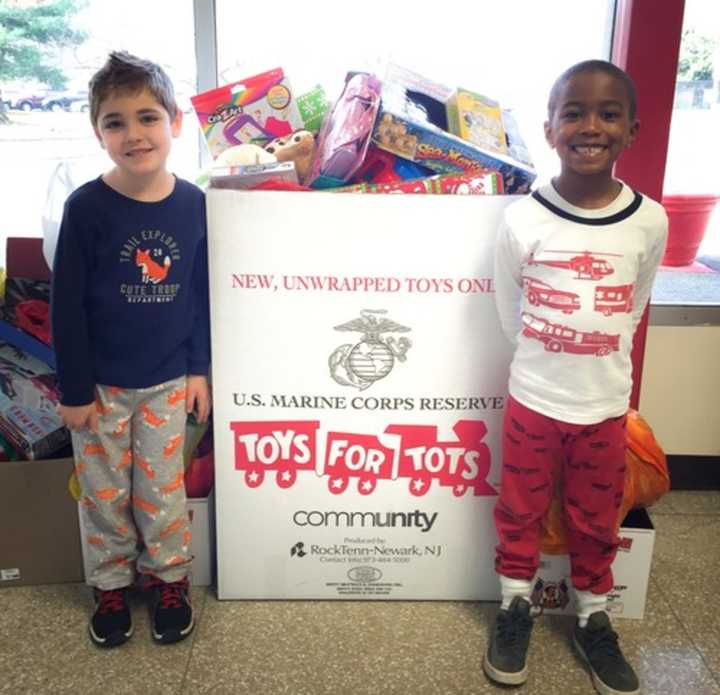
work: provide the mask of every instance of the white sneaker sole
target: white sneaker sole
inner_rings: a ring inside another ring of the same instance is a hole
[[[592,667],[582,647],[575,637],[573,637],[573,644],[578,654],[586,666],[590,674],[593,685],[600,695],[641,695],[641,688],[631,691],[619,691],[609,686],[600,679]]]
[[[164,644],[172,644],[183,640],[190,635],[193,630],[195,625],[194,620],[194,613],[190,623],[184,630],[172,630],[162,634],[158,634],[153,627],[152,632],[153,638],[156,642]]]
[[[95,633],[91,625],[88,625],[91,639],[94,644],[100,647],[106,648],[120,646],[129,640],[132,636],[134,632],[134,626],[131,626],[128,632],[124,633],[120,632],[114,634],[107,638],[101,638]]]
[[[525,683],[528,677],[529,669],[527,663],[521,671],[515,672],[504,672],[496,669],[490,662],[486,651],[483,662],[483,669],[488,678],[494,682],[506,685],[521,685]]]

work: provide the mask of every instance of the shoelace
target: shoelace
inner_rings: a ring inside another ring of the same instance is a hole
[[[183,604],[184,593],[188,585],[187,580],[182,580],[178,582],[173,582],[167,583],[159,580],[155,580],[148,583],[145,588],[151,589],[158,588],[160,591],[160,608],[164,609],[173,608],[181,608]]]
[[[498,616],[498,635],[502,644],[510,648],[517,646],[522,643],[529,633],[533,624],[531,619],[523,616],[518,616],[509,614]]]
[[[616,632],[611,629],[603,629],[596,632],[589,632],[587,637],[586,652],[589,655],[607,657],[618,662],[622,662],[623,658],[618,645],[618,636]]]
[[[124,610],[125,606],[123,592],[119,590],[112,590],[108,591],[101,591],[99,598],[99,612],[102,613],[118,612]]]

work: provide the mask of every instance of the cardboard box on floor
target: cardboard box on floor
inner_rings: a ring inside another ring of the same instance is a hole
[[[8,462],[0,462],[0,588],[15,586],[82,581],[83,571],[79,529],[76,504],[68,492],[68,480],[73,469],[73,458]]]
[[[608,612],[613,616],[625,618],[642,619],[644,614],[655,534],[651,521],[645,509],[637,509],[629,512],[620,528],[619,535],[621,540],[617,555],[612,567],[615,586],[608,596]],[[539,607],[542,603],[542,612],[575,614],[575,599],[571,588],[569,560],[567,555],[547,555],[543,553],[532,599],[533,606]]]
[[[76,504],[68,492],[68,481],[73,469],[72,457],[29,461],[0,462],[0,587],[82,581],[83,572]],[[6,274],[8,278],[25,278],[31,280],[48,281],[51,276],[42,252],[42,239],[34,238],[12,237],[7,239],[6,254]],[[23,336],[29,341],[40,343],[29,335]],[[38,357],[45,360],[47,355],[43,354]]]
[[[214,512],[213,494],[206,498],[188,499],[187,504],[192,536],[190,546],[190,553],[194,556],[190,576],[191,584],[195,586],[207,586],[212,584],[214,579],[215,547]],[[86,547],[84,530],[81,528],[83,569],[82,576],[86,576],[87,570],[85,551]],[[80,511],[76,508],[75,515]]]

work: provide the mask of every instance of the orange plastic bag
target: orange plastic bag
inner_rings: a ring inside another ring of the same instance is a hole
[[[669,489],[670,484],[666,456],[654,436],[650,427],[637,411],[631,409],[627,411],[626,450],[626,460],[627,468],[623,496],[617,520],[617,528],[630,509],[637,507],[647,507],[659,500]],[[541,539],[541,552],[552,555],[567,553],[567,539],[559,486],[561,481],[556,488],[552,502],[542,522]]]

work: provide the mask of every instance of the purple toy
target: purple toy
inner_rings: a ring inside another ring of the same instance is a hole
[[[318,151],[311,176],[312,187],[323,188],[341,184],[348,180],[363,162],[379,107],[381,86],[379,80],[371,74],[359,73],[353,75],[347,80],[343,93],[328,116],[319,138]]]

